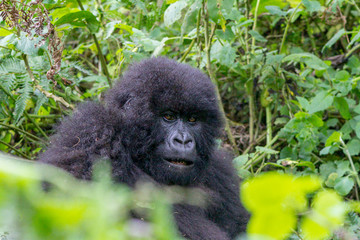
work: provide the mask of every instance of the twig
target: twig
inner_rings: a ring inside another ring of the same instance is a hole
[[[350,163],[352,170],[353,170],[355,179],[358,187],[360,187],[360,182],[359,175],[354,165],[352,158],[348,149],[342,138],[340,136],[340,142],[344,149],[346,155]],[[357,199],[359,199],[359,197],[357,194]]]
[[[102,53],[100,45],[97,38],[95,34],[91,34],[92,37],[94,41],[97,48],[98,52],[99,59],[102,67],[102,69],[107,79],[109,86],[112,87],[112,80],[109,73],[105,59]],[[77,2],[79,6],[82,11],[86,11],[85,10],[80,0],[77,0]]]
[[[16,130],[14,131],[20,132],[25,135],[26,135],[31,138],[32,138],[37,141],[44,142],[44,143],[47,142],[42,139],[28,132],[14,126],[3,123],[0,122],[0,126],[7,127],[5,128]]]
[[[194,38],[190,44],[190,45],[179,61],[182,62],[183,62],[193,47],[194,44],[196,40],[196,38]]]
[[[225,121],[225,130],[227,134],[227,136],[234,150],[236,155],[239,155],[239,151],[234,138],[231,132],[228,121],[227,121],[224,109],[220,95],[218,85],[214,72],[212,71],[210,54],[211,50],[211,43],[215,30],[215,24],[212,24],[211,29],[210,36],[209,33],[209,28],[208,13],[205,6],[205,1],[203,1],[203,12],[204,16],[205,34],[205,49],[207,61],[206,66],[211,80],[214,84],[216,89],[216,94],[219,104],[220,110],[222,114]]]
[[[284,44],[286,39],[288,30],[293,17],[294,17],[295,14],[300,6],[301,6],[302,2],[300,2],[296,7],[294,11],[292,13],[287,22],[284,33],[281,44],[279,51],[279,53],[282,53],[283,51]]]
[[[59,97],[43,89],[42,86],[39,85],[30,67],[26,54],[22,54],[22,58],[24,61],[26,69],[32,81],[36,83],[35,86],[35,88],[39,90],[41,92],[48,98],[52,98],[54,101],[62,103],[65,107],[69,108],[74,109],[74,106],[68,103],[61,97]]]
[[[30,159],[30,157],[29,157],[23,153],[19,151],[19,150],[7,143],[1,140],[0,139],[0,144],[2,144],[6,146],[14,151],[18,154],[22,156],[27,159]]]
[[[48,136],[46,134],[34,120],[30,117],[26,111],[24,111],[24,114],[27,119],[32,123],[35,125],[35,126],[39,131],[45,138],[47,140],[48,140]],[[17,100],[3,87],[0,83],[0,87],[2,91],[3,90],[5,94],[9,97],[15,102]]]

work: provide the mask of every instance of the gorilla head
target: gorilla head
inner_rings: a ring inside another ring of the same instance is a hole
[[[120,115],[121,121],[118,132],[122,133],[121,139],[123,147],[130,151],[131,158],[137,166],[157,181],[165,184],[190,185],[195,182],[197,177],[203,172],[207,165],[215,145],[215,139],[219,137],[222,121],[216,96],[214,86],[206,75],[194,68],[165,58],[152,58],[133,65],[125,73],[121,81],[109,91],[105,100],[107,108]]]

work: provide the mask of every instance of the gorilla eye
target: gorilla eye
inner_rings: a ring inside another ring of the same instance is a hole
[[[171,114],[167,113],[163,115],[163,118],[167,121],[174,121],[175,120],[175,116]]]
[[[196,122],[196,118],[195,117],[191,117],[187,120],[192,123]]]

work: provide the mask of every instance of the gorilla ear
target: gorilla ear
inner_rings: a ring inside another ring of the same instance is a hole
[[[132,94],[128,93],[120,93],[120,94],[112,89],[110,89],[105,98],[105,105],[108,107],[120,109],[125,108],[132,99],[133,98]]]

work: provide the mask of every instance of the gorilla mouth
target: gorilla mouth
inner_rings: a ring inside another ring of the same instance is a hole
[[[174,159],[165,159],[165,160],[173,165],[180,166],[189,167],[193,165],[193,162],[189,160],[184,159],[180,159],[176,158]]]

